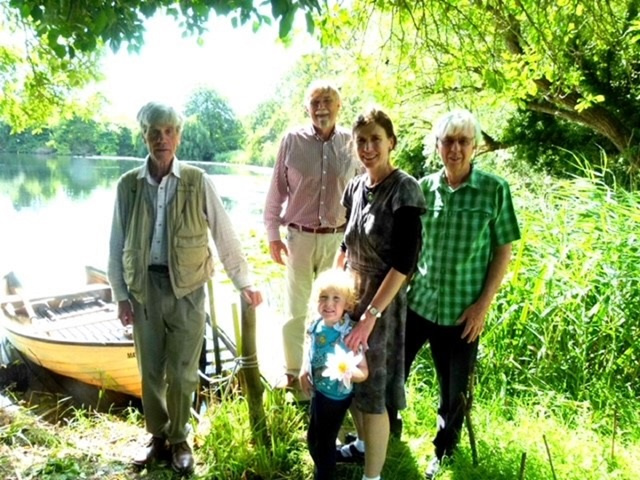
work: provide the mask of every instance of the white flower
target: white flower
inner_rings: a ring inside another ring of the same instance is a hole
[[[362,353],[354,354],[352,350],[346,351],[336,344],[335,353],[327,355],[326,369],[323,371],[322,375],[331,379],[329,380],[338,380],[343,382],[344,385],[348,390],[351,386],[351,379],[354,373],[359,372],[358,364],[362,361]]]

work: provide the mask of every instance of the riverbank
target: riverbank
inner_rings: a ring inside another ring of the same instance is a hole
[[[475,465],[466,429],[454,462],[444,468],[438,480],[551,480],[633,480],[640,469],[640,443],[637,424],[611,431],[616,422],[603,423],[587,406],[573,404],[549,396],[528,404],[511,398],[508,402],[477,401],[472,414],[478,458]],[[10,414],[0,408],[0,478],[8,480],[76,480],[167,480],[176,478],[167,468],[157,466],[140,473],[128,464],[132,454],[147,438],[139,412],[132,409],[117,415],[76,410],[63,423],[49,424],[25,408]],[[195,423],[192,437],[197,463],[193,480],[305,480],[311,477],[312,465],[305,443],[306,419],[305,408],[288,402],[276,391],[266,392],[265,404],[271,443],[266,448],[253,443],[245,400],[235,394],[214,405]],[[409,408],[403,413],[404,429],[402,440],[391,439],[383,475],[387,479],[421,480],[432,450],[431,439],[437,394],[433,386],[413,381],[408,390]],[[363,473],[358,465],[339,465],[336,480],[359,480]]]

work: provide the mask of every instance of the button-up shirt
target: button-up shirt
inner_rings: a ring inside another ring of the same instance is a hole
[[[279,226],[292,223],[307,227],[340,227],[346,222],[346,213],[340,202],[342,194],[349,180],[360,172],[361,166],[352,151],[350,143],[351,136],[347,130],[337,126],[329,139],[325,141],[315,131],[312,125],[289,131],[281,142],[265,204],[264,220],[268,241],[280,240]]]
[[[239,290],[251,286],[251,282],[248,265],[243,255],[240,243],[210,176],[204,174],[203,178],[205,197],[205,215],[219,257],[228,276]],[[174,157],[171,170],[159,183],[151,176],[148,166],[150,160],[148,156],[144,166],[139,170],[137,179],[145,179],[145,195],[154,212],[153,229],[150,250],[150,264],[168,265],[167,232],[167,209],[175,195],[180,175],[180,162]],[[110,242],[110,252],[108,270],[115,301],[128,299],[128,290],[123,276],[122,253],[125,239],[126,219],[122,218],[118,207],[120,200],[116,199]]]
[[[473,167],[469,179],[456,189],[451,188],[446,181],[444,170],[421,179],[420,183],[427,205],[426,213],[421,217],[423,225],[423,243],[416,270],[411,282],[408,297],[409,307],[424,318],[440,325],[453,326],[464,310],[477,300],[484,286],[489,265],[496,247],[510,243],[521,238],[508,184],[504,179]]]

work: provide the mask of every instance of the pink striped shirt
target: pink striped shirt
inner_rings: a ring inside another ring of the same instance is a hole
[[[285,134],[279,149],[264,210],[264,222],[269,242],[280,239],[279,226],[292,223],[307,227],[340,227],[346,222],[345,209],[340,203],[343,192],[349,180],[361,171],[360,163],[352,152],[350,132],[337,125],[330,139],[325,141],[317,135],[312,125],[295,129]]]

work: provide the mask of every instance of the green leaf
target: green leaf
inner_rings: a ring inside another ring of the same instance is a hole
[[[307,28],[307,32],[312,35],[314,35],[313,34],[315,30],[315,24],[312,13],[308,11],[306,13],[305,11],[305,16]]]
[[[103,10],[102,9],[95,19],[95,22],[93,28],[93,32],[99,36],[105,29],[109,21],[110,15]]]
[[[272,14],[274,18],[278,18],[283,16],[289,11],[292,6],[288,0],[271,0],[272,10]]]
[[[296,9],[292,7],[292,9],[288,11],[280,21],[279,28],[279,37],[282,38],[286,37],[292,29],[293,22],[295,18]]]
[[[67,50],[64,45],[56,44],[55,45],[51,45],[52,50],[53,50],[57,57],[61,59],[65,57],[67,53]]]
[[[38,21],[42,20],[43,16],[42,7],[38,5],[34,6],[33,8],[29,10],[29,8],[28,4],[24,4],[22,8],[22,12],[24,16],[25,10],[34,20]]]

